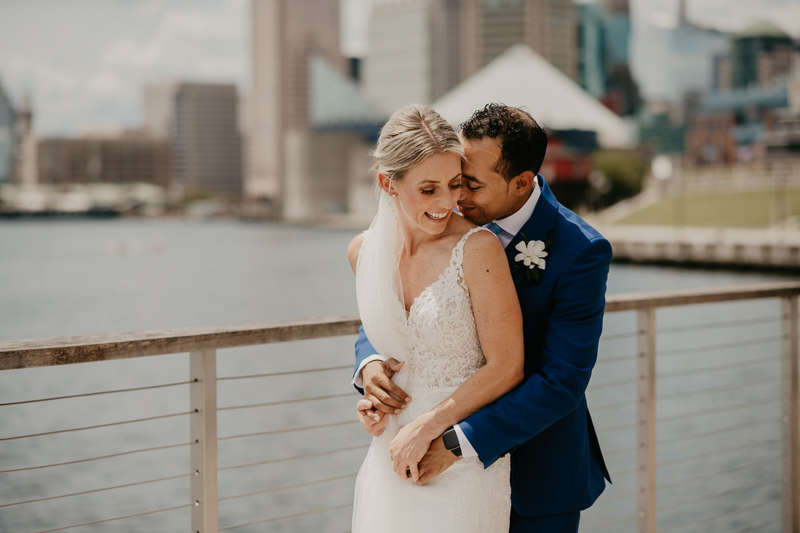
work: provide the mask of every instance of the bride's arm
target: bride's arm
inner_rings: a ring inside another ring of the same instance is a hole
[[[486,359],[486,364],[465,381],[453,394],[429,412],[423,414],[402,428],[389,446],[394,462],[395,472],[406,479],[406,469],[414,480],[418,481],[417,465],[427,450],[430,443],[451,426],[512,390],[524,378],[524,342],[521,310],[505,253],[499,239],[490,233],[481,231],[471,236],[465,244],[463,267],[481,346]]]

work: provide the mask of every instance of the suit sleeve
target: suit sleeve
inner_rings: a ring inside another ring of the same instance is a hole
[[[355,364],[354,376],[358,372],[362,362],[367,358],[377,353],[377,352],[369,341],[364,331],[363,326],[361,326],[359,330],[359,337],[356,342],[355,346],[356,366]],[[360,394],[364,393],[362,388],[354,384],[355,388]]]
[[[577,407],[583,399],[597,356],[598,344],[602,329],[607,277],[612,254],[610,244],[605,239],[599,238],[585,244],[572,258],[555,285],[553,309],[549,318],[542,349],[543,366],[517,388],[464,420],[460,425],[465,435],[477,452],[485,467],[490,466],[500,456],[532,438]]]

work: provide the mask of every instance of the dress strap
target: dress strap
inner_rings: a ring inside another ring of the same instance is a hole
[[[490,230],[484,227],[476,227],[467,232],[459,241],[454,248],[452,254],[450,264],[451,267],[457,266],[461,266],[463,262],[463,249],[466,242],[469,237],[474,234],[481,230],[486,231],[493,234]]]

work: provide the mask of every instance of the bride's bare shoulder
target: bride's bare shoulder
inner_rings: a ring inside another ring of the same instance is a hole
[[[470,273],[480,268],[488,272],[498,269],[508,269],[508,265],[505,251],[501,242],[497,236],[489,231],[475,231],[466,241],[464,247],[464,258],[463,262],[465,273],[468,278]]]
[[[348,246],[347,253],[350,264],[352,269],[355,274],[356,271],[356,267],[359,255],[364,238],[364,233],[360,233],[354,237]]]

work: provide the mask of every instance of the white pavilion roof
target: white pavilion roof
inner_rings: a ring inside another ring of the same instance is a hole
[[[448,121],[456,127],[474,112],[489,103],[499,103],[516,107],[523,107],[544,127],[555,130],[574,129],[596,131],[599,144],[604,147],[627,147],[632,145],[631,127],[621,118],[611,111],[566,75],[540,56],[525,44],[517,44],[486,65],[477,73],[437,100],[432,106]]]

